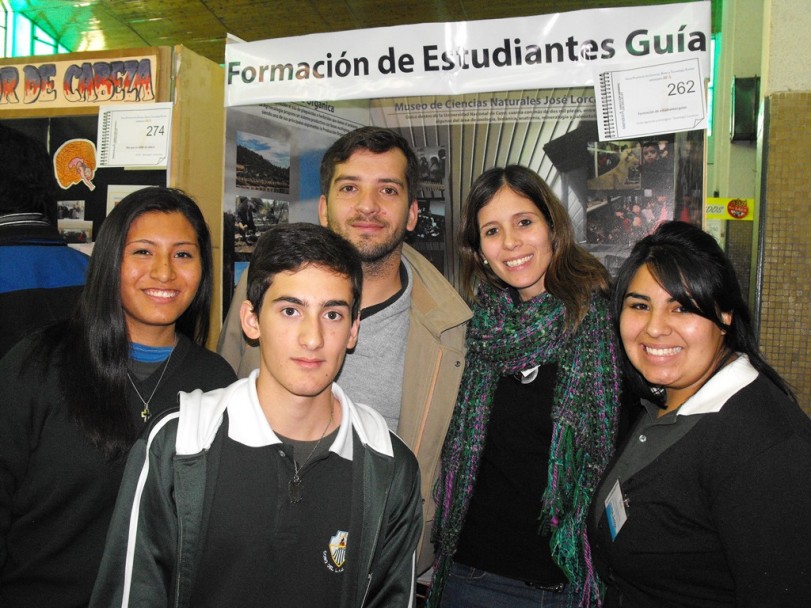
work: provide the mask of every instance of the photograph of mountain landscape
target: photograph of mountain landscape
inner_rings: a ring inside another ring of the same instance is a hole
[[[290,146],[288,141],[281,141],[249,133],[238,131],[237,136],[236,171],[236,187],[240,188],[287,194],[290,190]]]

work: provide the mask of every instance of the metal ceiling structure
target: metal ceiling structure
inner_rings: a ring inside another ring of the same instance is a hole
[[[11,10],[24,15],[70,50],[77,51],[132,48],[182,44],[193,51],[218,63],[223,63],[226,36],[230,34],[246,41],[415,23],[462,21],[547,14],[585,9],[672,3],[679,0],[507,0],[410,0],[406,2],[387,2],[379,0],[51,0],[6,0]],[[720,0],[714,0],[713,16],[715,22]]]

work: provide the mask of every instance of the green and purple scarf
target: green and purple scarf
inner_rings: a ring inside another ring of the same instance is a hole
[[[601,586],[593,567],[586,532],[586,518],[592,495],[613,452],[620,398],[618,356],[606,300],[593,294],[588,313],[575,331],[566,329],[564,304],[547,292],[525,303],[514,304],[508,290],[498,290],[484,283],[479,289],[477,302],[467,335],[467,361],[458,398],[443,449],[442,469],[435,492],[437,510],[431,538],[438,549],[428,606],[438,605],[444,583],[451,566],[475,483],[496,386],[500,378],[549,363],[557,363],[557,377],[552,414],[553,428],[547,486],[539,501],[540,526],[548,522],[552,531],[550,542],[552,555],[571,583],[582,592],[578,604],[584,608],[601,603]]]

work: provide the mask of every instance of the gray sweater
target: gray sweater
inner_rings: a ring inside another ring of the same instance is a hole
[[[354,402],[371,406],[384,417],[390,430],[397,431],[400,414],[404,364],[409,324],[409,317],[413,279],[412,271],[407,261],[401,259],[408,275],[408,284],[398,299],[386,307],[363,319],[360,325],[360,332],[357,346],[346,358],[337,380]]]

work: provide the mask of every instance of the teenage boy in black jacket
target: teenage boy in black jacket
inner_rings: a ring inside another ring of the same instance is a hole
[[[242,327],[248,337],[260,341],[260,369],[223,390],[181,394],[179,410],[155,420],[148,434],[132,449],[90,606],[108,607],[121,605],[218,607],[301,606],[412,606],[414,599],[414,554],[422,526],[418,463],[411,452],[388,428],[383,418],[371,408],[353,403],[333,381],[341,367],[345,353],[357,341],[362,273],[360,260],[352,244],[329,230],[310,224],[277,225],[259,239],[249,270],[248,298],[241,307]]]

